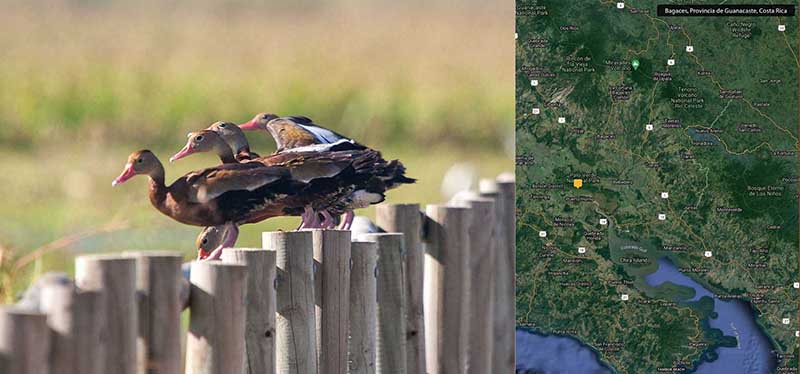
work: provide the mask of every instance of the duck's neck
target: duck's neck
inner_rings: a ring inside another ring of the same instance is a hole
[[[157,208],[163,205],[169,188],[165,185],[165,174],[163,166],[159,163],[155,169],[149,173],[150,183],[150,197],[151,203]]]
[[[238,162],[235,158],[230,146],[225,143],[220,143],[215,146],[215,151],[223,164],[238,163]]]

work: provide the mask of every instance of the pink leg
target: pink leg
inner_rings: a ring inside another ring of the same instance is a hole
[[[330,214],[330,213],[325,210],[324,210],[320,212],[323,216],[323,220],[320,226],[321,228],[328,229],[333,228],[335,225],[335,220]]]
[[[298,226],[296,230],[300,230],[300,229],[304,228],[305,225],[309,218],[309,213],[310,207],[308,206],[306,206],[301,216],[301,222],[299,226]]]
[[[341,226],[342,231],[343,230],[350,230],[353,222],[354,218],[355,215],[353,210],[347,210],[344,214],[344,220]]]
[[[237,225],[232,224],[229,229],[226,229],[225,237],[222,243],[210,253],[206,260],[219,260],[222,254],[223,248],[232,248],[235,244],[238,238],[239,230]]]
[[[318,224],[318,220],[317,215],[309,205],[304,208],[303,219],[301,225],[298,229],[316,228]]]

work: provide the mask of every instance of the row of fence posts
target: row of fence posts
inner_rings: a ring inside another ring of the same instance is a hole
[[[39,303],[37,311],[13,306],[0,307],[0,374],[96,374],[187,373],[193,374],[250,373],[310,374],[321,373],[514,373],[514,181],[510,178],[481,182],[479,193],[459,195],[447,205],[428,205],[423,215],[418,204],[378,205],[376,223],[385,232],[360,234],[352,239],[350,231],[320,230],[263,233],[263,249],[225,248],[221,261],[192,262],[189,282],[181,275],[181,255],[169,252],[127,252],[120,255],[89,255],[76,258],[75,282],[56,277],[39,279]],[[181,349],[181,311],[187,307],[191,310],[184,355]]]

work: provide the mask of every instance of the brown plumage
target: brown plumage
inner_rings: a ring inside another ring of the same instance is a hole
[[[169,186],[165,185],[163,165],[149,149],[131,153],[123,173],[114,181],[113,185],[120,184],[137,175],[146,175],[150,178],[149,195],[152,205],[162,213],[182,223],[199,226],[215,226],[227,224],[241,224],[258,222],[267,218],[293,213],[298,210],[302,211],[303,206],[291,206],[288,197],[295,191],[301,189],[303,184],[292,180],[289,170],[283,167],[266,167],[261,164],[226,164],[189,173],[177,179]]]

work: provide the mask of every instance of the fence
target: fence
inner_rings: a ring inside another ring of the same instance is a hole
[[[195,374],[249,373],[311,374],[344,373],[514,373],[514,181],[501,179],[482,181],[480,194],[463,195],[446,205],[427,205],[424,215],[417,204],[378,205],[376,224],[385,232],[354,235],[350,231],[320,230],[263,233],[263,249],[225,248],[221,261],[192,263],[189,282],[181,275],[181,255],[168,252],[127,252],[120,255],[78,256],[74,283],[42,279],[38,312],[11,306],[0,307],[0,374],[97,374],[184,373]],[[190,315],[184,355],[181,348],[181,311],[188,307]]]

